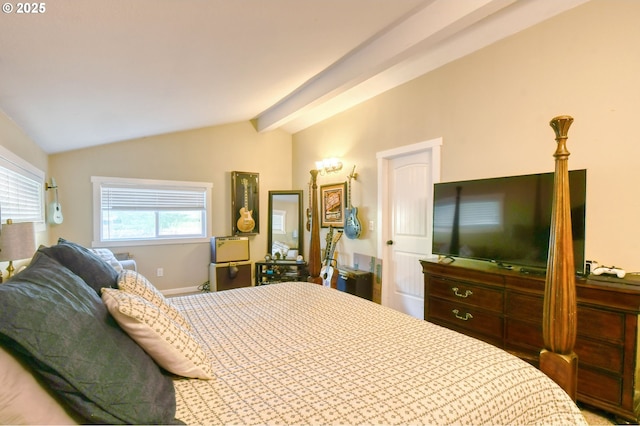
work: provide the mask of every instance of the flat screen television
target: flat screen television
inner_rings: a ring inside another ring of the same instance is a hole
[[[508,268],[519,266],[523,272],[527,271],[544,273],[547,263],[552,207],[554,173],[535,174],[441,183],[434,184],[433,241],[432,253],[453,258],[466,258],[489,261]],[[569,172],[571,215],[575,266],[577,275],[583,275],[585,270],[585,222],[586,200],[586,170],[574,170]]]

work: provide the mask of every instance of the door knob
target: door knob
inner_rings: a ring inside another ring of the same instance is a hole
[[[394,244],[393,240],[387,240],[386,244],[388,245],[392,245]]]

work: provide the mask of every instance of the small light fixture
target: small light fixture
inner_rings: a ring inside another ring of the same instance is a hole
[[[324,159],[320,161],[316,161],[316,168],[321,176],[323,175],[336,172],[342,169],[343,165],[337,158],[327,158],[329,159]]]
[[[2,231],[0,235],[0,261],[10,261],[7,268],[8,274],[8,278],[11,278],[15,270],[13,263],[14,260],[26,259],[32,257],[36,250],[35,237],[35,227],[33,222],[27,222],[15,223],[9,218],[6,224],[2,227]]]

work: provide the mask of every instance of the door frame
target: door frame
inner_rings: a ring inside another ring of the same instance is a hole
[[[381,295],[381,303],[384,307],[389,305],[388,301],[389,293],[385,284],[390,281],[389,270],[386,266],[391,262],[390,257],[391,249],[385,242],[391,237],[391,224],[390,217],[386,214],[389,210],[390,196],[388,192],[389,176],[389,172],[388,167],[391,160],[398,157],[415,154],[426,151],[430,151],[432,167],[431,170],[431,178],[434,183],[440,182],[441,177],[441,147],[443,143],[443,137],[432,139],[383,151],[376,153],[378,174],[377,181],[378,194],[377,195],[378,202],[377,211],[377,257],[382,260]],[[432,207],[433,201],[431,198],[428,204]]]

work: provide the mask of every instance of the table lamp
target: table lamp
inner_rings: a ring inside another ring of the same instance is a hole
[[[6,224],[2,226],[0,233],[0,261],[9,261],[9,265],[7,268],[9,279],[13,274],[15,270],[13,265],[13,261],[32,257],[36,250],[35,237],[35,227],[33,222],[27,222],[15,223],[9,218]]]

